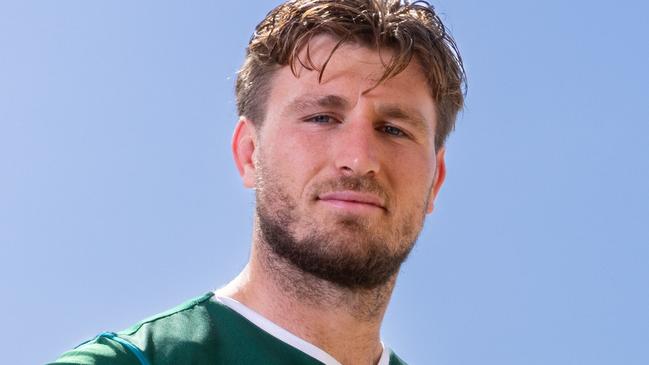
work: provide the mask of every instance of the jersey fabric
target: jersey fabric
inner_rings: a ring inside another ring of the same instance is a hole
[[[71,364],[80,365],[205,365],[225,364],[304,365],[339,364],[332,358],[318,359],[285,342],[285,338],[267,332],[268,328],[261,328],[243,315],[215,297],[211,292],[157,315],[140,322],[128,329],[118,333],[103,333],[72,350],[65,353],[51,365]],[[390,365],[407,364],[387,349]],[[282,329],[280,330],[313,348],[322,351]],[[265,318],[264,320],[271,326],[277,326]],[[232,302],[237,302],[229,298],[222,298]]]

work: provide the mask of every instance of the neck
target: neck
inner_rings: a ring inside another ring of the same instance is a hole
[[[254,240],[250,260],[240,275],[226,286],[218,291],[219,295],[228,296],[244,304],[280,326],[327,352],[343,364],[376,364],[382,352],[382,346],[380,342],[380,327],[396,278],[377,288],[360,290],[344,288],[301,271],[282,259],[276,256],[259,240]]]

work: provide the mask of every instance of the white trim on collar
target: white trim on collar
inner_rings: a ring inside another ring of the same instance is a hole
[[[316,346],[286,330],[255,311],[234,299],[229,297],[215,295],[213,299],[235,311],[266,332],[280,340],[314,358],[326,365],[342,365],[335,358],[323,350]],[[381,342],[383,349],[381,357],[377,365],[389,365],[390,350]]]

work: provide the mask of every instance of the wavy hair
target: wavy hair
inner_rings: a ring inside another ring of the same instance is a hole
[[[437,123],[435,137],[436,148],[443,146],[449,133],[453,130],[457,114],[463,108],[466,85],[466,77],[462,60],[456,44],[432,6],[424,1],[376,0],[292,0],[280,5],[268,13],[256,28],[247,48],[245,60],[238,74],[236,82],[236,93],[238,113],[259,125],[264,120],[271,79],[274,71],[284,66],[290,66],[295,75],[297,63],[308,69],[318,71],[321,79],[327,63],[338,47],[346,42],[356,43],[379,50],[390,49],[392,55],[389,60],[384,60],[384,72],[377,85],[403,71],[414,58],[419,62],[427,79],[431,94],[437,106]],[[333,36],[338,42],[325,62],[318,66],[312,63],[307,50],[306,59],[300,59],[299,54],[313,37],[324,34]]]

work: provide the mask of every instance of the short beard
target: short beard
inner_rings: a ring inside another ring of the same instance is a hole
[[[349,242],[340,242],[340,238],[344,233],[337,235],[315,226],[308,227],[309,232],[304,238],[298,239],[292,229],[298,220],[295,216],[295,202],[281,190],[276,181],[264,179],[261,189],[257,191],[257,217],[261,243],[270,248],[271,253],[299,270],[343,288],[350,289],[354,291],[372,289],[388,284],[396,275],[401,265],[407,258],[414,245],[423,222],[423,213],[418,223],[416,215],[406,218],[401,225],[384,237],[352,235]],[[361,219],[347,219],[338,221],[342,230],[356,231],[367,229]],[[360,186],[368,184],[359,183],[357,178],[342,178],[346,181],[333,182],[328,185]],[[347,247],[354,248],[348,251]]]

